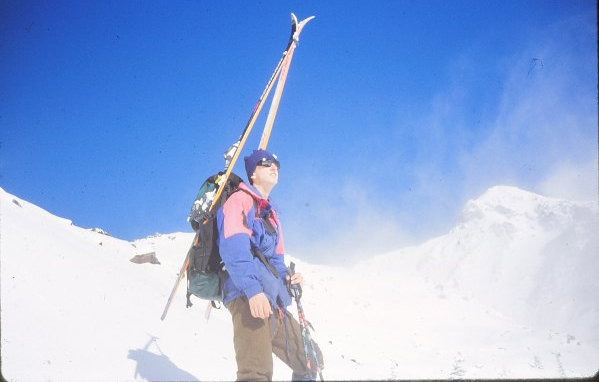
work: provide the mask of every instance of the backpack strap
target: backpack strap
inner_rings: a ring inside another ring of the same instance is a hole
[[[256,248],[251,247],[251,250],[252,254],[260,260],[270,271],[276,278],[279,278],[279,275],[276,269],[265,256],[265,255]]]

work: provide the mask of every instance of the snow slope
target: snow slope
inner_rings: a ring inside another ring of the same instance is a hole
[[[514,378],[581,377],[594,375],[599,368],[599,284],[593,276],[599,270],[597,229],[599,225],[596,205],[548,198],[511,187],[498,186],[466,204],[459,223],[447,234],[416,246],[367,258],[355,266],[335,267],[310,264],[289,256],[306,278],[303,301],[306,314],[317,330],[312,334],[324,350],[326,366],[323,374],[327,380],[385,379]],[[230,318],[226,309],[213,310],[209,322],[203,318],[205,303],[196,299],[192,309],[185,309],[184,287],[179,291],[165,321],[159,318],[193,235],[189,233],[160,234],[132,242],[122,241],[98,230],[80,228],[0,189],[1,349],[3,376],[10,381],[89,381],[235,380],[235,365]],[[161,264],[137,264],[128,260],[137,255],[154,251]],[[291,373],[276,359],[274,379],[288,379]]]

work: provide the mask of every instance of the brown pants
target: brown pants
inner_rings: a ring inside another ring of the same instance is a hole
[[[293,378],[315,378],[315,372],[316,366],[314,360],[310,356],[312,371],[308,369],[306,361],[300,325],[291,314],[286,313],[286,319],[281,319],[277,310],[269,319],[254,318],[251,314],[247,299],[243,297],[231,301],[227,306],[232,316],[234,335],[234,345],[238,370],[237,371],[237,381],[271,381],[273,372],[272,352],[293,370]],[[320,367],[323,368],[322,354],[315,342],[314,347],[318,358]],[[287,327],[287,335],[285,327],[285,320]],[[311,354],[310,347],[307,354]]]

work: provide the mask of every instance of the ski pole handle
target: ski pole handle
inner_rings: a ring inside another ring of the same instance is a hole
[[[288,282],[288,288],[290,295],[296,299],[298,302],[302,295],[302,289],[300,285],[298,284],[291,284],[291,278],[295,273],[295,263],[291,261],[288,272],[290,278]]]

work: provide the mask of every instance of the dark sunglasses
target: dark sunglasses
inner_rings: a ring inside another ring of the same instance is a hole
[[[260,159],[257,163],[258,166],[266,167],[270,167],[273,165],[274,165],[278,168],[276,169],[280,169],[280,163],[279,161],[275,159],[271,159],[263,158],[264,159]]]

